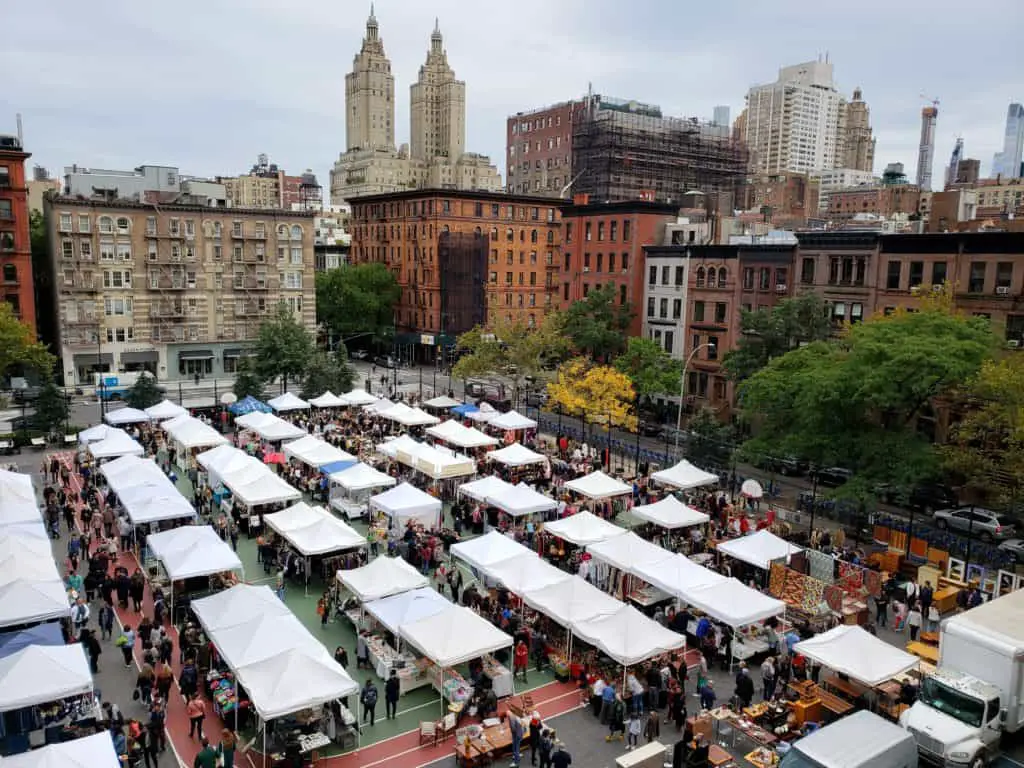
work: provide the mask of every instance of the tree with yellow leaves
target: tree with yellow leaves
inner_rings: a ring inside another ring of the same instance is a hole
[[[594,365],[585,358],[575,358],[560,366],[556,380],[548,385],[549,406],[558,408],[565,414],[581,417],[585,422],[607,424],[629,430],[636,429],[636,415],[633,409],[636,397],[630,377],[610,366]]]

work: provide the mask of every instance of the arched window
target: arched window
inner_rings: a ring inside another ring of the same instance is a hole
[[[443,225],[442,230],[443,233],[448,233],[450,230],[449,226],[447,225]]]
[[[288,227],[283,224],[278,226],[277,231],[278,237],[282,239],[288,239]]]
[[[3,264],[2,275],[4,283],[12,283],[17,282],[17,267],[13,264]]]
[[[547,233],[547,243],[549,244],[553,244],[554,242],[554,233],[551,229]]]
[[[114,232],[114,224],[113,219],[109,216],[101,216],[98,220],[98,228],[101,233],[109,234]]]
[[[514,231],[512,227],[508,227],[506,230],[506,239],[510,242],[514,241]]]
[[[482,233],[481,227],[477,226],[475,229],[475,235],[479,237]]]
[[[705,271],[704,267],[698,267],[696,271],[696,288],[703,288],[705,284],[706,271]]]
[[[302,228],[298,225],[293,225],[291,228],[291,240],[302,240]]]
[[[716,287],[716,279],[717,273],[716,268],[710,267],[707,271],[707,277],[706,284],[708,288],[712,288]]]
[[[492,227],[490,236],[492,241],[497,241],[499,236],[498,230],[496,227]]]
[[[718,283],[720,288],[726,287],[728,272],[725,267],[721,267],[718,271]]]
[[[531,243],[537,243],[538,241],[538,232],[536,229],[532,229],[534,230],[531,230]]]

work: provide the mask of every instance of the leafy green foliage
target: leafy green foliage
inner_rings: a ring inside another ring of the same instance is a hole
[[[625,352],[616,358],[613,365],[620,372],[629,377],[637,394],[642,397],[663,393],[671,394],[679,392],[681,387],[682,365],[675,360],[656,342],[651,339],[629,336]]]
[[[704,407],[697,411],[690,420],[688,426],[687,453],[689,460],[701,466],[726,463],[730,460],[734,447],[734,432],[731,426],[722,422],[712,408]]]
[[[741,311],[741,333],[736,348],[728,351],[723,358],[723,367],[731,378],[742,381],[763,368],[772,360],[805,343],[828,340],[833,332],[824,299],[815,293],[807,292],[793,298],[783,300],[770,309],[746,310]]]
[[[134,384],[125,395],[125,401],[128,406],[141,410],[160,403],[164,396],[154,377],[150,375],[140,375]]]
[[[307,367],[301,394],[304,399],[308,399],[318,397],[328,390],[339,395],[348,392],[353,388],[356,377],[356,371],[348,364],[346,348],[342,345],[332,354],[318,351],[314,354]]]
[[[350,265],[318,274],[316,278],[316,289],[318,322],[323,323],[332,333],[343,337],[367,333],[377,344],[389,342],[394,334],[394,308],[401,297],[401,289],[393,273],[385,265],[376,262],[356,265]]]
[[[611,285],[594,288],[585,299],[573,303],[564,314],[563,329],[577,351],[597,360],[608,361],[626,348],[626,332],[634,315],[628,303],[621,305],[616,302],[615,288]]]
[[[747,458],[795,455],[822,467],[842,466],[856,473],[846,492],[866,499],[882,484],[902,494],[935,474],[938,466],[938,451],[918,428],[919,418],[930,415],[935,398],[944,396],[971,380],[994,350],[996,340],[985,320],[960,316],[932,308],[913,313],[902,313],[853,326],[842,338],[827,342],[814,342],[777,357],[743,383],[740,393],[741,414],[755,429],[755,436],[743,446]]]
[[[35,403],[35,422],[37,427],[47,433],[56,430],[62,429],[67,422],[69,415],[68,404],[63,391],[51,382],[47,382],[40,390]]]
[[[15,317],[11,305],[6,302],[0,302],[0,378],[10,374],[15,366],[36,371],[45,382],[51,380],[56,359],[43,344],[36,342],[30,327]]]
[[[273,315],[262,323],[259,329],[254,349],[254,363],[256,372],[263,381],[270,381],[279,376],[282,378],[285,391],[287,391],[288,381],[301,379],[314,353],[314,342],[312,334],[300,323],[284,302],[278,305]]]
[[[248,356],[244,356],[239,359],[233,391],[239,401],[248,396],[252,396],[258,399],[262,399],[265,382],[263,378],[257,374],[253,359]]]

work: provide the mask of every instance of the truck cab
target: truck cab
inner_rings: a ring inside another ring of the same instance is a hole
[[[1001,688],[963,672],[948,668],[941,668],[923,678],[917,700],[910,709],[903,713],[900,722],[915,738],[922,758],[927,762],[951,768],[955,767],[980,768],[989,764],[998,753],[1004,714]]]

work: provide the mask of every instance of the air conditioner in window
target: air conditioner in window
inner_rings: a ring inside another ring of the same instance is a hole
[[[943,290],[943,286],[941,284],[939,285],[932,285],[931,289],[933,293],[939,293]]]
[[[916,296],[920,294],[921,290],[921,286],[912,286],[910,289],[910,293],[912,296]]]
[[[588,267],[583,267],[583,272],[584,274],[588,274],[590,272],[590,268]]]
[[[1009,348],[1016,349],[1020,347],[1021,342],[1017,339],[1007,340],[1007,347]]]
[[[775,289],[777,293],[786,293],[788,290],[788,286],[785,284],[776,284]]]
[[[996,289],[996,295],[1009,295],[1009,287],[1005,286],[998,286]]]
[[[628,268],[623,268],[622,270],[622,274],[628,274]]]

